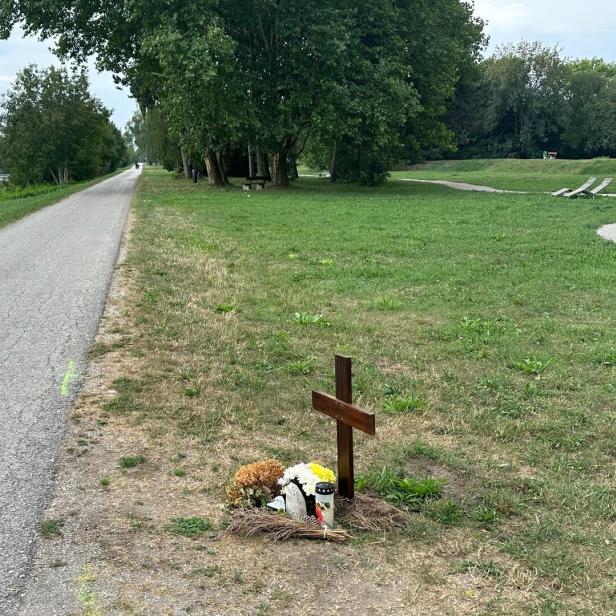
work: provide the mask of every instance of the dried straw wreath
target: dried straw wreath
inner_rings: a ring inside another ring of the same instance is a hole
[[[327,529],[320,526],[314,518],[307,518],[303,520],[296,520],[284,515],[256,508],[254,509],[240,509],[232,513],[231,523],[224,532],[230,534],[236,534],[247,537],[262,534],[268,535],[274,541],[279,541],[298,538],[321,540],[339,543],[345,542],[349,536],[345,529]]]
[[[351,500],[340,497],[336,497],[336,509],[337,515],[343,524],[355,530],[366,532],[386,532],[405,528],[409,522],[408,514],[379,498],[359,493]]]

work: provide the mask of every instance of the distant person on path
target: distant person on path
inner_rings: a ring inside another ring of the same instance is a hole
[[[135,162],[135,167],[138,171],[139,167],[139,163],[137,162]]]

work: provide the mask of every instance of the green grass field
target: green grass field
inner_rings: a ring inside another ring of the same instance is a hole
[[[106,406],[106,413],[124,415],[147,427],[154,442],[170,437],[169,455],[188,439],[222,486],[239,464],[274,455],[286,463],[316,458],[335,464],[334,426],[310,410],[310,388],[333,389],[333,355],[338,352],[354,357],[355,402],[377,412],[377,438],[360,437],[355,448],[363,485],[376,486],[385,466],[388,474],[447,480],[442,498],[414,504],[410,527],[400,536],[356,541],[344,574],[357,580],[389,562],[402,588],[417,584],[421,594],[408,604],[432,609],[472,570],[491,591],[469,612],[460,602],[459,613],[504,614],[608,614],[614,605],[616,339],[614,279],[616,246],[596,237],[597,226],[616,221],[616,204],[610,200],[559,200],[539,195],[495,195],[457,192],[441,187],[390,182],[377,190],[304,179],[287,191],[210,190],[181,181],[160,170],[146,170],[141,180],[128,264],[135,273],[136,304],[131,310],[130,350],[141,368],[116,381],[118,397]],[[451,164],[451,178],[472,177],[491,185],[511,161],[481,169],[478,163]],[[596,172],[581,167],[574,172],[559,161],[544,163],[573,179]],[[420,550],[432,554],[419,569],[408,569],[404,556]],[[203,499],[213,508],[223,503],[222,489],[209,489]],[[504,188],[523,188],[522,162]]]
[[[548,192],[567,187],[574,189],[593,176],[602,179],[606,177],[616,177],[616,160],[603,158],[591,160],[522,160],[514,159],[492,160],[438,161],[413,166],[404,171],[392,172],[392,179],[410,178],[432,180],[450,180],[485,185],[500,189],[539,192]],[[612,187],[605,192],[616,190]]]
[[[120,171],[85,182],[78,182],[63,186],[47,185],[38,185],[22,189],[16,189],[0,187],[0,228],[46,206],[56,203],[64,198],[118,173]]]

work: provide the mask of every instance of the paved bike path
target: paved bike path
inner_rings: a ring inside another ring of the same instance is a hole
[[[24,586],[42,515],[52,482],[56,456],[67,429],[68,413],[85,368],[87,353],[96,334],[119,249],[127,213],[139,172],[131,169],[82,191],[54,205],[47,207],[0,230],[0,615],[11,616],[18,613],[21,592]]]

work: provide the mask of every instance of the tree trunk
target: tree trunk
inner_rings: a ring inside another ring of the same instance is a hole
[[[257,175],[261,177],[264,177],[265,175],[264,171],[264,167],[262,155],[260,148],[257,145],[256,151],[256,155]]]
[[[218,166],[219,172],[224,184],[228,184],[228,176],[226,168],[225,159],[223,153],[217,152],[216,158],[217,156]]]
[[[182,149],[181,154],[182,158],[183,172],[185,179],[189,179],[191,178],[191,174],[190,163],[188,155],[185,151],[186,150]]]
[[[297,165],[297,161],[294,157],[291,162],[291,164],[290,175],[292,180],[297,180],[299,177],[299,173]]]
[[[254,178],[254,161],[252,145],[248,144],[248,176],[252,178],[253,176]]]
[[[288,149],[282,148],[273,156],[272,165],[272,180],[274,187],[281,188],[289,187],[288,167],[287,162],[287,157]]]
[[[205,163],[207,171],[208,177],[208,182],[211,187],[219,187],[225,185],[225,179],[221,171],[216,153],[213,153],[205,159]]]
[[[260,177],[265,177],[267,181],[271,181],[271,175],[270,170],[269,159],[267,153],[260,150],[260,148],[257,148],[257,172]]]
[[[331,163],[330,170],[330,182],[336,182],[338,173],[337,170],[338,146],[338,141],[334,144]]]

